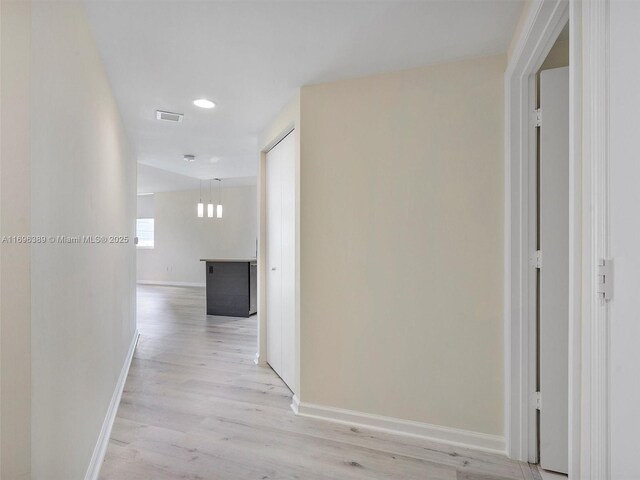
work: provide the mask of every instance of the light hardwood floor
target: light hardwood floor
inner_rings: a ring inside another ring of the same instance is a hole
[[[204,289],[171,287],[138,286],[138,327],[141,333],[113,430],[100,478],[104,480],[157,480],[180,479],[197,480],[338,479],[513,480],[539,480],[538,469],[502,457],[417,439],[295,416],[290,408],[292,394],[271,369],[253,364],[256,347],[256,316],[246,319],[205,316]]]

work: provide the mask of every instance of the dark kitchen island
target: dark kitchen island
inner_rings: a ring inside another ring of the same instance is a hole
[[[248,317],[257,312],[257,266],[256,259],[200,259],[206,264],[206,307],[207,315],[229,316],[236,317]]]

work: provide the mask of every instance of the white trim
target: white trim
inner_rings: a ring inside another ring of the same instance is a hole
[[[609,148],[608,144],[609,0],[570,1],[570,100],[571,104],[570,149],[570,294],[569,397],[570,405],[569,428],[569,478],[583,480],[608,480],[610,476],[608,399],[609,393],[609,306],[596,296],[596,266],[600,258],[609,258]],[[527,387],[530,383],[526,360],[529,356],[526,323],[530,310],[527,305],[528,278],[526,274],[528,245],[527,214],[528,185],[527,170],[522,168],[522,159],[526,158],[528,137],[521,134],[526,118],[526,73],[535,71],[535,60],[546,41],[544,32],[555,31],[551,24],[561,0],[536,0],[531,6],[530,14],[508,66],[505,81],[505,153],[505,230],[505,416],[507,449],[512,459],[531,460],[531,435],[527,435]]]
[[[207,285],[205,283],[197,282],[189,282],[167,281],[162,281],[142,280],[138,280],[136,284],[143,285],[150,285],[165,286],[188,287],[199,287],[203,288]]]
[[[300,401],[297,395],[294,394],[292,398],[291,408],[296,415],[298,415],[300,410]]]
[[[139,336],[138,330],[136,330],[133,336],[130,346],[109,404],[105,418],[85,476],[85,480],[98,480],[100,472],[106,452],[115,419],[120,401]]]
[[[536,365],[535,312],[535,271],[531,261],[536,249],[536,175],[535,164],[529,160],[535,156],[534,131],[530,127],[530,113],[534,106],[534,77],[569,17],[569,0],[535,0],[530,6],[529,12],[506,69],[505,78],[505,237],[504,280],[505,296],[504,300],[505,362],[505,434],[506,446],[509,457],[517,460],[537,462],[536,414],[530,403],[531,394],[535,391]]]
[[[295,130],[295,123],[290,123],[280,132],[263,148],[261,152],[265,154],[265,155],[277,145],[286,137]]]
[[[582,2],[583,73],[582,98],[583,111],[582,134],[582,193],[583,211],[582,222],[582,293],[581,371],[580,454],[578,478],[582,480],[606,480],[610,479],[609,436],[609,304],[597,296],[596,267],[600,258],[609,258],[609,133],[609,0]]]
[[[504,437],[459,429],[445,427],[390,417],[331,407],[300,402],[297,396],[294,396],[291,408],[297,415],[325,420],[352,426],[358,426],[391,433],[410,436],[437,442],[496,454],[505,455],[505,448]]]
[[[266,253],[266,151],[260,151],[260,156],[258,168],[257,189],[258,235],[257,268],[258,269],[257,282],[257,316],[258,320],[257,333],[257,350],[254,361],[258,365],[266,366],[267,348],[266,315],[266,267],[265,263]]]
[[[572,1],[570,5],[570,78],[574,79],[570,85],[570,123],[569,127],[570,143],[570,183],[569,188],[570,216],[573,220],[569,227],[569,245],[580,245],[569,258],[570,279],[569,286],[569,381],[568,396],[569,400],[568,461],[568,469],[569,479],[580,479],[580,423],[581,401],[580,385],[581,365],[581,345],[582,257],[582,177],[582,52],[581,2]]]

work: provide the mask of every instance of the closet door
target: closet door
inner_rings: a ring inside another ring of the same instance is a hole
[[[293,131],[267,153],[266,175],[267,201],[266,210],[267,256],[266,260],[267,274],[266,294],[267,298],[267,361],[274,370],[290,388],[294,389],[295,375],[295,239],[296,232],[295,215],[295,135]]]
[[[279,374],[291,389],[295,389],[295,260],[295,136],[295,131],[286,136],[279,144],[281,168],[280,176],[281,180],[281,225],[282,229],[281,242],[281,275],[282,301],[281,305],[282,325],[282,366]]]
[[[569,377],[568,364],[569,330],[569,133],[569,67],[541,71],[540,77],[540,100],[543,121],[540,130],[540,249],[542,253],[542,263],[540,268],[539,313],[539,366],[541,402],[540,417],[540,464],[545,470],[568,473],[568,408],[569,402],[568,389]]]
[[[281,271],[282,227],[281,161],[280,150],[276,147],[267,153],[266,164],[266,235],[267,239],[265,264],[267,269],[266,276],[267,351],[267,362],[280,376],[282,368],[282,290]]]

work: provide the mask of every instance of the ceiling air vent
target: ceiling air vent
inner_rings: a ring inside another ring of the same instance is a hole
[[[156,113],[156,118],[159,120],[174,122],[182,122],[183,118],[183,114],[169,112],[157,110]]]

